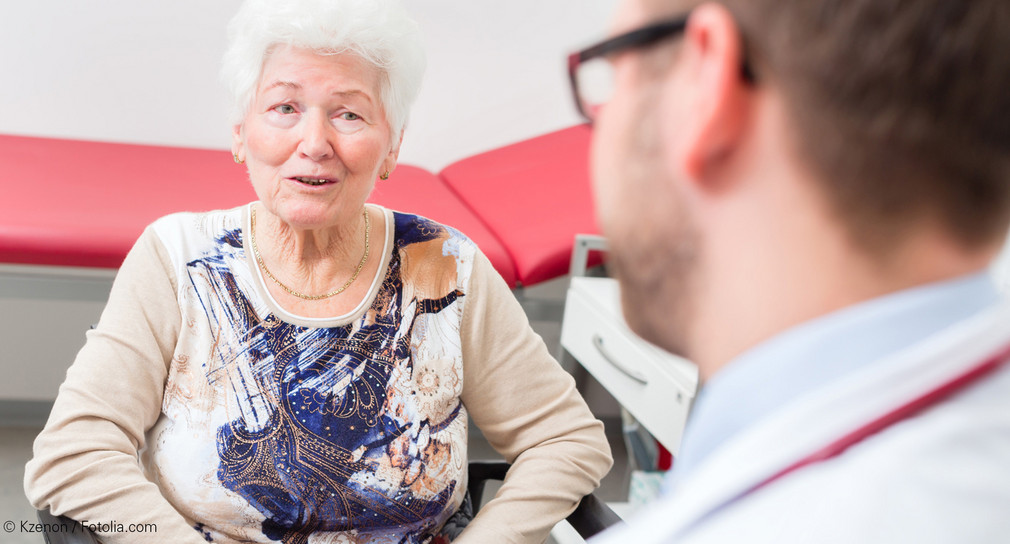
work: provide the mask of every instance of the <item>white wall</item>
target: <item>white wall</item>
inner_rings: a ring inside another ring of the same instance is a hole
[[[229,144],[224,93],[218,81],[218,65],[225,46],[225,27],[241,0],[0,0],[0,133],[226,149]],[[424,31],[430,67],[402,147],[401,161],[437,170],[456,159],[578,122],[569,97],[564,61],[567,53],[602,37],[617,0],[404,0]]]

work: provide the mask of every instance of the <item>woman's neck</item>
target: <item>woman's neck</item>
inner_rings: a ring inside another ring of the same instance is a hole
[[[355,215],[355,220],[342,224],[319,229],[300,229],[292,227],[268,211],[261,204],[254,204],[251,210],[254,219],[252,236],[259,256],[260,266],[288,289],[308,295],[318,295],[334,291],[357,273],[357,284],[367,263],[362,261],[366,246],[366,221],[363,214]]]

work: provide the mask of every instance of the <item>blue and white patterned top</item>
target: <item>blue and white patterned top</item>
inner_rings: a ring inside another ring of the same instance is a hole
[[[476,247],[459,232],[417,216],[387,211],[387,225],[393,232],[371,294],[355,312],[334,320],[316,320],[287,315],[270,297],[246,247],[247,208],[219,212],[171,215],[152,225],[175,266],[183,325],[169,372],[160,420],[150,431],[143,464],[169,501],[211,541],[311,543],[364,542],[429,543],[462,502],[466,484],[467,413],[459,400],[463,385],[460,328]]]

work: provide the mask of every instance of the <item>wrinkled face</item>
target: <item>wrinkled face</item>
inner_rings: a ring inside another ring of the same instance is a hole
[[[634,50],[618,54],[613,60],[616,77],[614,96],[600,111],[593,129],[592,173],[598,221],[610,242],[610,269],[621,283],[622,303],[628,325],[642,337],[674,353],[688,355],[687,337],[692,313],[692,293],[697,267],[698,237],[672,167],[671,144],[675,139],[676,127],[665,126],[676,118],[676,101],[671,99],[667,70],[655,70],[655,55],[670,54],[668,49]],[[615,34],[639,27],[659,19],[635,2],[625,2],[619,11]]]
[[[379,175],[393,168],[396,158],[396,147],[380,98],[382,74],[378,68],[351,54],[322,55],[308,49],[281,45],[266,57],[252,104],[243,121],[233,132],[233,150],[247,165],[253,189],[268,211],[295,229],[318,229],[353,223],[357,218]]]

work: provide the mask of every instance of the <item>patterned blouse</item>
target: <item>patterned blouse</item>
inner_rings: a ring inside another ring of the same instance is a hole
[[[403,543],[428,542],[460,504],[465,490],[467,414],[459,399],[462,388],[460,324],[476,247],[458,232],[414,215],[392,213],[393,236],[384,277],[376,278],[374,296],[361,316],[313,323],[289,318],[271,301],[244,247],[241,210],[224,213],[168,216],[153,226],[178,268],[180,305],[185,326],[177,344],[163,402],[163,416],[154,428],[146,465],[154,470],[165,495],[178,509],[196,521],[209,541],[230,539],[294,543],[358,541]]]
[[[248,247],[249,207],[168,216],[155,222],[143,234],[121,269],[100,322],[70,369],[26,472],[26,489],[33,504],[81,520],[157,524],[157,533],[102,533],[106,543],[282,542],[286,544],[373,543],[444,543],[452,534],[466,491],[468,415],[513,467],[499,495],[484,507],[456,540],[461,543],[542,542],[551,526],[597,485],[611,463],[604,434],[574,387],[574,382],[550,356],[507,287],[473,243],[459,232],[418,216],[383,210],[386,225],[379,269],[357,309],[335,318],[307,318],[288,313],[272,299]]]

